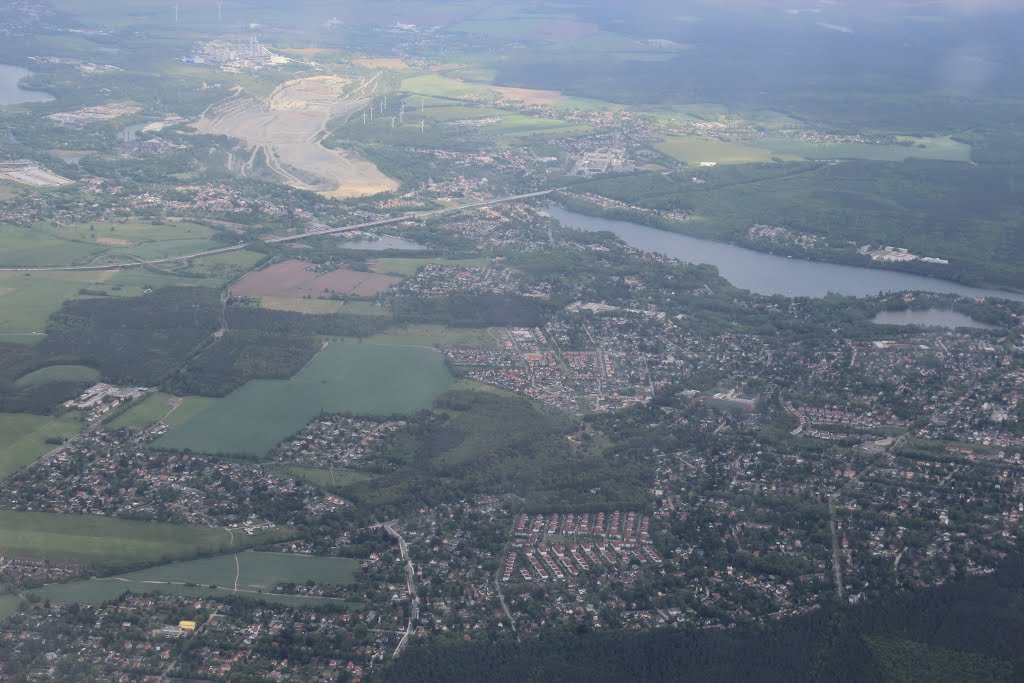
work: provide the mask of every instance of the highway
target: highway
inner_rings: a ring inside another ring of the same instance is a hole
[[[348,226],[309,231],[291,235],[235,244],[230,246],[178,256],[146,260],[124,256],[125,261],[96,264],[61,266],[0,267],[0,272],[44,272],[105,270],[153,265],[189,260],[195,258],[242,250],[254,244],[275,244],[301,240],[315,236],[337,234],[354,231],[412,220],[418,220],[445,214],[471,210],[515,201],[548,195],[562,188],[553,189],[476,202],[459,206],[414,213],[397,217],[362,223]]]

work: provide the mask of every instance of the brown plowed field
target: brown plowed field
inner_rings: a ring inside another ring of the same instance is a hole
[[[318,297],[334,293],[358,296],[373,296],[402,281],[399,277],[346,269],[338,269],[328,273],[317,273],[310,270],[311,264],[302,261],[292,260],[270,266],[247,276],[230,288],[233,296],[260,297],[302,298],[308,296]]]

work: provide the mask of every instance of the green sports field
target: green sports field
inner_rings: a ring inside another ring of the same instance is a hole
[[[332,343],[314,357],[312,361],[291,379],[251,381],[156,441],[154,445],[161,448],[220,454],[262,456],[287,437],[296,432],[322,411],[381,416],[412,412],[430,407],[434,400],[450,386],[453,380],[440,353],[428,349],[382,346],[365,343]]]
[[[330,599],[272,594],[278,583],[303,583],[310,579],[318,583],[347,585],[353,582],[360,562],[355,559],[249,551],[162,565],[139,571],[103,578],[47,586],[32,593],[58,604],[73,603],[94,604],[115,598],[127,590],[142,592],[157,591],[190,596],[224,595],[238,593],[289,604],[307,604]]]

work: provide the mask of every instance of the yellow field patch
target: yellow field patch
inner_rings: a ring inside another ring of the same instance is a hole
[[[286,54],[292,54],[304,57],[314,57],[329,54],[341,54],[340,50],[334,48],[312,47],[305,48],[280,48],[279,51]]]
[[[404,70],[412,68],[400,58],[367,58],[354,60],[357,65],[367,68],[376,69],[383,69]]]
[[[500,87],[496,86],[492,88],[506,99],[520,101],[528,105],[553,105],[564,98],[564,94],[560,91],[544,90],[510,87]]]
[[[301,299],[278,297],[260,297],[260,307],[265,309],[296,312],[310,314],[334,314],[341,310],[344,302],[326,299]]]

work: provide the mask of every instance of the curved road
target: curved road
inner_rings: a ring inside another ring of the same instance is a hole
[[[350,226],[304,232],[299,234],[241,243],[225,247],[179,256],[148,260],[134,259],[129,261],[73,266],[0,267],[0,272],[40,272],[106,270],[118,268],[126,268],[174,262],[223,253],[242,250],[253,244],[275,244],[300,240],[315,236],[337,234],[406,221],[427,218],[438,215],[468,210],[551,194],[561,188],[547,190],[472,203],[460,206],[415,213],[398,217],[363,223]]]
[[[416,591],[415,580],[415,570],[405,540],[395,529],[392,522],[387,522],[382,525],[386,532],[398,541],[402,559],[406,562],[407,590],[411,600],[411,608],[406,629],[392,656],[397,658],[406,647],[414,629],[414,624],[419,618],[419,599]]]

